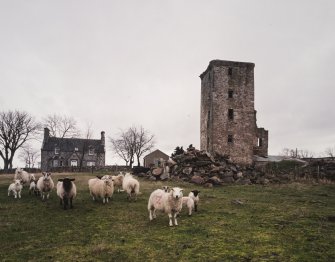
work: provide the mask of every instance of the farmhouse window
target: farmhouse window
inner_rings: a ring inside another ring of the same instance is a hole
[[[87,166],[91,166],[89,167],[95,166],[95,162],[93,161],[88,161],[87,164]]]
[[[78,161],[76,160],[71,160],[71,164],[70,162],[71,166],[77,167],[78,165]]]
[[[55,149],[55,155],[58,155],[60,151],[60,150],[57,146]]]
[[[94,149],[93,148],[89,148],[89,155],[93,155],[94,153]]]
[[[53,167],[58,167],[58,160],[53,160]]]

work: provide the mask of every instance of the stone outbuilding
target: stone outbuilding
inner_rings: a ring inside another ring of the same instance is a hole
[[[44,132],[44,137],[42,146],[41,151],[41,171],[47,171],[53,168],[62,167],[75,167],[100,166],[105,166],[105,132],[102,130],[100,139],[91,139],[69,138],[65,138],[51,137],[49,129],[45,127]]]
[[[145,156],[143,160],[143,166],[148,168],[156,166],[156,167],[161,166],[161,165],[163,161],[167,161],[169,158],[169,156],[158,149],[154,151]]]
[[[254,63],[219,60],[212,60],[206,70],[200,75],[201,81],[201,115],[200,148],[209,152],[229,155],[231,160],[239,164],[248,165],[252,164],[254,155],[267,157],[268,153],[268,131],[263,128],[258,128],[256,122],[256,111],[254,105]]]

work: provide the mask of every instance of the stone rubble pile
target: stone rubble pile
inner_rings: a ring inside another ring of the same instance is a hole
[[[162,167],[155,167],[153,168],[145,174],[139,175],[147,177],[151,180],[166,180],[170,178],[173,180],[180,180],[206,186],[207,187],[211,187],[215,185],[220,185],[236,183],[237,184],[250,184],[254,183],[267,184],[269,181],[260,174],[256,174],[255,170],[251,168],[243,168],[233,163],[227,156],[218,154],[212,155],[205,151],[198,150],[191,146],[187,151],[172,157],[171,159],[164,163]]]
[[[212,155],[205,151],[198,150],[193,147],[189,147],[187,151],[183,151],[173,155],[168,161],[164,162],[161,167],[154,167],[148,170],[144,170],[141,172],[137,172],[137,176],[142,176],[154,181],[159,180],[165,181],[169,179],[173,180],[189,182],[207,187],[230,184],[237,184],[241,185],[252,184],[261,184],[265,185],[271,183],[289,183],[295,181],[301,180],[301,178],[317,178],[315,168],[310,164],[301,168],[279,169],[276,168],[277,163],[272,163],[272,167],[255,168],[255,166],[243,167],[233,163],[229,157],[225,155],[216,154]],[[319,174],[324,177],[334,181],[335,168],[333,163],[331,167],[324,165],[320,165]]]

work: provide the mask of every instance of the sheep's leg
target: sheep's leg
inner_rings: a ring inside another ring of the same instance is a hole
[[[105,197],[106,201],[107,204],[109,200],[108,201],[109,197]]]
[[[17,197],[17,193],[18,192],[14,191],[14,196],[15,200]]]
[[[73,208],[73,204],[72,203],[73,197],[71,197],[70,200],[70,208],[72,209]]]
[[[168,214],[169,218],[169,226],[173,226],[172,218],[173,218],[172,214],[170,213]]]
[[[20,200],[21,196],[21,191],[19,191],[18,193],[18,197]]]
[[[103,197],[103,204],[105,204],[105,197]]]
[[[195,204],[195,209],[194,207],[196,213],[197,211],[197,204]]]
[[[149,209],[149,220],[152,221],[153,220],[152,211],[153,210]]]
[[[176,226],[178,226],[177,219],[177,214],[179,213],[175,213],[173,214],[175,225]]]
[[[64,209],[65,210],[66,210],[68,205],[68,198],[66,197],[63,198],[64,206],[63,205]]]
[[[8,198],[10,195],[10,190],[8,190]]]

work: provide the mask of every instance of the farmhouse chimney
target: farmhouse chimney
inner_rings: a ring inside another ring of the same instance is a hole
[[[50,130],[48,128],[44,128],[44,142],[47,142],[50,135]]]
[[[101,131],[101,145],[105,146],[105,132],[103,131]]]

